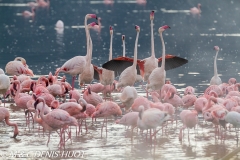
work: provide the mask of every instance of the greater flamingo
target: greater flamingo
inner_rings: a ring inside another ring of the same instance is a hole
[[[218,75],[217,68],[217,58],[219,50],[219,47],[218,46],[214,46],[214,50],[216,50],[216,54],[214,60],[214,75],[211,79],[210,81],[210,85],[220,85],[222,83],[221,79]]]
[[[12,61],[11,61],[6,64],[5,69],[6,73],[10,75],[19,75],[24,74],[32,76],[34,76],[34,75],[31,70],[24,66],[25,65],[21,62],[16,60]]]
[[[133,65],[125,69],[121,74],[119,78],[118,84],[117,85],[117,89],[121,88],[119,87],[124,87],[130,85],[128,86],[133,86],[136,80],[137,74],[136,66],[137,64],[137,48],[138,40],[140,29],[140,27],[136,25],[135,28],[137,32],[135,44],[134,53],[134,60]]]
[[[94,69],[92,63],[91,65],[92,57],[92,40],[90,35],[90,31],[89,30],[98,24],[95,22],[93,22],[87,25],[87,50],[86,65],[82,73],[80,74],[79,75],[79,85],[82,86],[82,85],[87,83],[91,83],[94,78]]]
[[[83,71],[86,65],[87,60],[89,57],[87,53],[86,56],[76,56],[70,59],[66,62],[64,63],[62,67],[58,68],[55,73],[55,76],[58,75],[59,72],[62,72],[70,74],[72,77],[72,89],[74,89],[74,84],[76,75],[81,74]],[[96,18],[98,17],[94,14],[88,14],[85,16],[85,20],[84,22],[85,26],[86,38],[86,40],[88,36],[87,33],[87,20],[91,18]],[[88,54],[88,51],[87,52]]]
[[[138,115],[140,114],[137,112],[129,112],[124,115],[123,116],[121,119],[116,120],[117,125],[118,124],[121,124],[125,126],[131,126],[131,133],[133,133],[133,130],[136,126],[137,128]]]
[[[134,102],[134,101],[137,97],[138,96],[137,91],[135,88],[135,87],[126,86],[123,90],[119,98],[123,105],[123,106],[127,112],[129,110]]]
[[[144,78],[144,81],[147,81],[149,76],[153,69],[161,65],[162,61],[162,57],[161,57],[157,59],[155,57],[154,45],[153,28],[154,11],[153,10],[150,14],[151,26],[151,56],[142,60],[137,60],[137,73],[142,75],[141,76]],[[115,75],[118,75],[124,71],[127,67],[131,66],[134,60],[134,58],[124,57],[126,56],[121,56],[119,57],[114,59],[103,64],[102,67],[107,69],[115,71]],[[188,61],[185,59],[172,55],[169,54],[165,56],[166,65],[165,68],[167,70],[175,68],[187,63]]]
[[[148,91],[148,89],[156,90],[160,90],[165,83],[166,72],[165,69],[165,44],[163,39],[162,32],[171,27],[167,26],[169,25],[165,25],[159,28],[159,30],[160,37],[162,44],[162,62],[161,67],[155,68],[151,73],[149,77],[148,82],[149,82],[146,87]]]
[[[138,128],[142,129],[140,130],[154,129],[155,131],[151,137],[152,140],[152,137],[154,134],[155,136],[158,131],[159,130],[156,130],[157,127],[162,125],[164,121],[168,120],[169,119],[169,115],[167,113],[160,110],[156,108],[152,108],[145,110],[144,111],[144,106],[140,105],[142,106],[139,106],[139,110],[140,110],[138,119],[137,124]]]
[[[19,132],[18,129],[18,125],[16,123],[12,123],[9,121],[10,115],[9,111],[7,111],[9,110],[3,107],[0,107],[0,122],[4,120],[5,120],[6,124],[10,126],[14,126],[14,134],[12,138],[16,138],[16,136],[17,136]]]
[[[5,95],[8,90],[10,87],[10,80],[8,76],[7,76],[3,73],[4,74],[0,74],[0,94],[3,94],[4,99],[5,97]],[[4,102],[4,107],[5,105],[5,100]]]

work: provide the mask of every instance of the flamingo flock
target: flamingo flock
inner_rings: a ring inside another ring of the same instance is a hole
[[[213,46],[216,53],[214,61],[214,75],[210,81],[210,85],[202,95],[196,95],[194,87],[190,86],[185,88],[184,93],[180,93],[178,88],[166,80],[166,71],[178,67],[187,63],[186,59],[165,53],[165,43],[163,37],[163,32],[170,31],[170,26],[166,25],[161,26],[158,30],[160,37],[160,41],[156,42],[162,44],[162,57],[156,58],[154,47],[153,22],[154,17],[154,11],[150,12],[151,29],[151,56],[142,60],[137,59],[138,49],[138,41],[140,33],[140,26],[136,25],[131,28],[136,31],[136,35],[133,58],[126,57],[125,52],[125,35],[122,36],[123,46],[123,55],[112,59],[113,27],[109,26],[110,39],[109,60],[101,66],[94,65],[91,60],[94,55],[93,50],[94,43],[90,35],[90,29],[99,28],[97,21],[87,24],[87,20],[92,19],[98,19],[96,14],[86,14],[84,22],[85,28],[87,49],[85,54],[81,54],[74,57],[65,62],[60,68],[56,68],[54,76],[50,71],[48,76],[41,76],[36,78],[33,72],[28,66],[26,61],[23,57],[18,57],[6,64],[5,71],[0,70],[0,92],[3,96],[4,102],[10,97],[14,100],[15,106],[25,113],[26,125],[30,125],[32,117],[33,126],[37,124],[43,128],[44,132],[49,132],[47,144],[50,142],[50,137],[51,133],[56,131],[59,135],[60,139],[58,146],[65,149],[67,140],[72,140],[72,131],[71,126],[76,126],[76,137],[82,132],[82,122],[85,121],[85,128],[87,134],[88,132],[88,118],[92,119],[90,123],[94,124],[93,119],[103,118],[103,123],[101,129],[101,138],[103,135],[104,126],[106,133],[111,132],[108,128],[109,119],[115,118],[117,124],[119,124],[131,127],[132,136],[134,136],[134,128],[140,129],[142,134],[149,135],[151,140],[155,136],[155,141],[159,130],[167,130],[166,126],[170,125],[180,120],[182,125],[179,129],[179,139],[181,142],[184,138],[184,128],[195,128],[200,122],[199,117],[215,126],[215,134],[220,136],[220,128],[228,130],[227,124],[236,128],[240,128],[240,93],[238,89],[240,85],[235,78],[230,78],[227,83],[222,83],[217,71],[217,56],[220,49],[218,46]],[[0,121],[5,121],[7,125],[14,126],[14,139],[22,131],[18,129],[19,122],[10,122],[10,112],[5,106],[0,108]],[[135,88],[135,84],[138,73],[146,84],[142,89],[148,93],[152,96],[140,96]],[[72,81],[70,85],[64,76],[60,80],[58,76],[60,72],[66,73],[72,76]],[[76,89],[75,84],[75,79],[79,74],[79,85],[80,89]],[[41,6],[42,1],[38,0],[36,6]],[[108,92],[110,97],[109,101],[105,98]],[[99,80],[99,83],[92,83],[94,79]],[[13,76],[11,79],[6,75]],[[238,132],[236,131],[237,138],[238,140]],[[110,94],[115,91],[114,95]],[[120,75],[118,79],[115,77]]]

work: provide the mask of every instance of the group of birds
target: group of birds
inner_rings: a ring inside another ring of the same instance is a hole
[[[167,24],[158,29],[162,46],[162,57],[156,59],[154,48],[153,24],[154,16],[154,10],[150,12],[151,29],[151,56],[142,60],[137,59],[137,53],[138,39],[140,32],[140,27],[135,24],[136,37],[134,51],[134,58],[125,57],[125,35],[122,36],[123,46],[123,56],[112,58],[112,46],[113,28],[109,26],[110,34],[110,38],[109,61],[100,67],[91,63],[92,58],[93,44],[89,30],[99,25],[95,22],[87,23],[87,19],[97,19],[96,14],[87,14],[84,21],[86,37],[87,50],[85,56],[76,56],[68,60],[59,68],[57,68],[54,75],[50,72],[48,76],[40,76],[36,81],[32,78],[34,75],[32,70],[28,66],[24,58],[18,57],[7,63],[5,68],[6,76],[2,68],[0,71],[0,93],[5,99],[10,95],[14,100],[16,106],[24,110],[27,124],[31,124],[31,117],[33,123],[38,123],[44,130],[50,132],[60,130],[59,134],[60,140],[59,144],[60,148],[65,147],[65,142],[71,138],[71,130],[68,126],[79,126],[79,133],[81,129],[83,121],[85,120],[85,128],[87,132],[86,118],[90,117],[93,118],[104,117],[104,121],[102,127],[106,127],[107,132],[107,118],[111,116],[121,116],[123,112],[125,114],[115,122],[127,126],[131,126],[132,131],[136,127],[142,130],[154,130],[153,134],[150,134],[150,137],[156,136],[158,127],[169,124],[165,121],[174,121],[177,113],[176,110],[182,110],[179,116],[183,124],[179,134],[179,140],[183,140],[182,131],[186,128],[194,128],[198,123],[198,117],[200,113],[206,121],[210,121],[216,126],[223,126],[225,129],[227,121],[235,127],[240,127],[240,94],[238,90],[239,85],[235,78],[230,78],[228,83],[223,83],[217,73],[217,66],[216,61],[219,50],[219,46],[215,46],[216,54],[214,62],[214,75],[210,82],[210,86],[205,91],[203,95],[196,96],[194,88],[190,86],[186,87],[182,97],[175,86],[170,81],[166,81],[166,70],[178,67],[188,62],[186,59],[165,53],[165,44],[163,38],[163,32],[171,28]],[[8,125],[15,127],[14,139],[19,133],[17,124],[9,122],[10,115],[8,110],[4,107],[0,107],[0,121],[5,120]],[[152,96],[139,96],[134,85],[138,78],[147,83],[144,89]],[[58,75],[61,71],[72,76],[72,80],[71,84],[67,83],[65,75],[60,80]],[[74,88],[75,80],[78,74],[79,85],[84,86],[88,84],[87,88],[82,87],[82,92]],[[112,92],[118,92],[116,97],[112,98]],[[99,83],[92,84],[93,79],[99,80]],[[114,102],[117,98],[121,103]],[[7,75],[12,75],[11,80]],[[67,133],[67,139],[65,139],[65,133]],[[115,78],[119,76],[118,82]],[[102,93],[103,97],[98,93]]]

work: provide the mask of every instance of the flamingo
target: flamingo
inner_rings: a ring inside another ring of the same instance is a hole
[[[0,73],[0,94],[3,94],[4,99],[5,97],[5,95],[8,90],[9,90],[10,86],[10,81],[9,77],[4,74],[4,71],[1,75]],[[5,106],[5,100],[4,102],[4,108]]]
[[[76,101],[80,100],[78,99],[81,98],[81,95],[79,91],[75,89],[74,90],[70,90],[69,93],[69,98],[71,99],[75,99]]]
[[[133,133],[133,130],[136,126],[137,128],[138,115],[140,114],[137,112],[128,112],[127,114],[123,115],[124,116],[120,119],[116,120],[117,125],[118,124],[121,124],[125,126],[131,126],[131,133]]]
[[[99,105],[98,104],[103,102],[103,100],[101,96],[96,93],[91,91],[90,87],[88,87],[88,89],[84,91],[83,96],[83,97],[86,101],[86,102],[91,104],[95,106]]]
[[[7,111],[9,110],[3,107],[0,107],[0,122],[4,120],[5,120],[6,124],[10,126],[14,126],[14,133],[13,137],[10,138],[16,138],[16,136],[17,136],[19,132],[18,129],[18,125],[16,123],[12,123],[9,121],[10,115],[9,111]]]
[[[145,110],[144,111],[144,106],[140,105],[139,108],[140,112],[139,113],[138,122],[137,120],[137,125],[141,130],[154,129],[155,131],[151,137],[151,139],[154,134],[155,136],[158,131],[156,131],[156,129],[157,127],[162,125],[164,121],[168,120],[169,119],[169,115],[167,113],[160,110],[156,108],[152,108]]]
[[[210,81],[210,85],[220,85],[222,83],[221,79],[218,75],[217,70],[217,61],[216,63],[217,59],[217,56],[219,51],[219,47],[218,46],[214,46],[214,48],[216,51],[216,53],[214,61],[214,75],[211,79]]]
[[[201,15],[201,4],[200,3],[196,6],[198,7],[194,7],[190,9],[190,13],[194,16],[196,16],[200,17]]]
[[[154,11],[151,11],[150,15],[151,25],[151,56],[142,60],[137,60],[137,73],[141,75],[144,79],[144,81],[147,81],[149,76],[154,68],[155,68],[161,65],[162,61],[162,57],[161,57],[157,59],[155,57],[154,45],[153,28]],[[102,65],[103,68],[115,71],[115,75],[118,75],[124,71],[127,67],[131,66],[134,60],[134,58],[124,57],[126,56],[121,56],[107,62]],[[172,55],[169,54],[165,56],[165,58],[166,64],[165,69],[168,70],[175,68],[187,63],[189,61],[188,60]]]
[[[169,25],[165,25],[159,28],[159,30],[160,38],[162,42],[162,62],[161,67],[155,68],[151,73],[149,77],[148,82],[149,82],[146,87],[147,89],[147,90],[151,88],[153,90],[158,90],[162,88],[162,87],[165,83],[166,72],[165,69],[165,46],[162,34],[162,32],[171,27],[167,26]]]
[[[114,102],[110,101],[105,101],[107,102],[103,102],[97,105],[99,106],[96,107],[96,111],[92,114],[92,118],[104,117],[104,120],[101,131],[101,136],[102,138],[102,133],[104,125],[105,125],[106,129],[106,135],[107,133],[107,117],[114,115],[114,116],[118,116],[122,115],[122,112],[119,106]]]
[[[43,0],[38,0],[38,6],[41,7],[49,7],[50,5],[50,0],[45,0],[47,1]]]
[[[72,89],[74,89],[74,84],[76,75],[81,74],[86,66],[87,60],[89,58],[88,53],[89,53],[87,49],[87,53],[86,56],[76,56],[70,59],[63,64],[62,67],[58,68],[55,73],[55,76],[58,75],[59,72],[62,72],[70,74],[72,77]],[[87,14],[85,17],[84,26],[85,24],[86,40],[88,36],[87,33],[88,33],[87,28],[87,20],[91,18],[96,18],[98,17],[94,14]]]
[[[22,12],[22,15],[26,18],[32,17],[33,19],[35,17],[35,13],[36,9],[34,6],[32,9],[31,7],[31,12],[26,10]]]
[[[140,29],[140,27],[136,25],[135,28],[137,32],[135,44],[134,55],[134,60],[133,65],[125,69],[121,74],[119,78],[119,81],[117,85],[117,89],[121,88],[119,87],[124,87],[130,85],[128,86],[133,86],[136,80],[137,74],[136,66],[137,64],[137,48],[138,40]]]
[[[102,68],[97,68],[97,71],[99,75],[100,83],[104,85],[104,87],[105,89],[107,85],[112,85],[115,78],[115,76],[114,71],[109,70]],[[111,26],[109,27],[110,33],[110,42],[109,57],[109,61],[112,60],[112,48],[113,32],[113,27]]]
[[[33,72],[29,69],[26,66],[25,68],[26,64],[25,66],[22,62],[15,60],[13,61],[11,61],[6,64],[5,69],[6,73],[10,75],[19,75],[24,74],[32,76],[34,76]]]
[[[183,124],[183,128],[182,126],[179,133],[179,139],[181,142],[182,138],[182,130],[184,130],[186,128],[191,128],[195,127],[198,122],[198,114],[196,110],[191,110],[193,111],[188,110],[184,110],[180,113],[180,117]],[[189,135],[189,129],[188,131],[188,137]]]
[[[119,98],[122,103],[123,103],[123,107],[124,107],[127,112],[131,107],[138,95],[137,94],[137,89],[136,91],[135,87],[126,86],[123,90]]]
[[[57,27],[55,28],[62,29],[64,28],[64,24],[62,20],[58,20],[55,26]]]
[[[34,104],[35,109],[38,104],[41,103],[42,107],[40,111],[40,116],[43,121],[50,127],[54,130],[56,130],[60,129],[60,147],[62,147],[62,145],[65,149],[65,136],[63,137],[64,132],[65,134],[65,129],[69,126],[76,126],[78,125],[77,120],[73,117],[69,115],[69,113],[61,109],[55,109],[51,112],[45,115],[43,113],[44,108],[46,107],[45,105],[45,101],[43,98],[39,97]]]
[[[88,57],[87,58],[86,65],[83,71],[79,76],[79,83],[81,87],[82,85],[87,83],[91,83],[94,78],[94,69],[92,63],[91,65],[92,55],[92,41],[89,31],[90,29],[97,25],[97,23],[93,22],[88,25],[87,26],[87,53]],[[90,45],[89,43],[90,41]]]

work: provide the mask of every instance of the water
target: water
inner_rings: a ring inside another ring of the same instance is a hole
[[[91,31],[91,35],[93,42],[93,56],[92,63],[100,66],[108,60],[110,38],[108,26],[112,25],[114,29],[113,42],[113,58],[122,55],[122,44],[121,37],[123,33],[126,37],[126,55],[132,57],[136,33],[133,26],[138,24],[141,28],[138,49],[138,58],[142,59],[150,56],[150,24],[149,15],[151,10],[155,10],[154,28],[155,48],[156,56],[161,57],[162,49],[157,29],[161,26],[166,24],[172,27],[163,34],[166,45],[166,53],[176,55],[188,59],[188,64],[167,72],[167,76],[180,92],[188,85],[193,86],[198,94],[202,93],[208,85],[213,73],[213,61],[215,54],[213,46],[218,45],[221,49],[218,56],[218,72],[223,82],[227,82],[229,78],[234,77],[239,80],[239,26],[238,16],[240,11],[240,1],[221,1],[217,3],[213,1],[183,1],[175,0],[170,2],[162,1],[149,1],[145,4],[139,4],[134,1],[127,1],[115,0],[113,4],[106,5],[101,1],[82,0],[60,1],[51,0],[50,9],[38,8],[34,20],[22,18],[21,13],[25,10],[30,10],[26,3],[30,1],[16,0],[0,0],[0,66],[3,70],[8,62],[19,56],[24,57],[27,63],[36,75],[46,75],[50,72],[54,73],[65,61],[77,55],[86,55],[86,45],[85,32],[83,26],[84,18],[87,13],[94,13],[103,20],[101,32]],[[129,138],[125,138],[125,131],[124,127],[111,123],[107,128],[111,131],[106,138],[100,138],[100,121],[91,127],[89,133],[77,137],[73,136],[73,144],[66,144],[67,150],[80,150],[86,152],[85,159],[110,159],[114,158],[123,159],[175,159],[176,155],[181,159],[219,159],[237,147],[234,131],[228,132],[226,140],[222,141],[215,138],[211,124],[205,124],[203,130],[200,126],[196,135],[191,131],[189,143],[186,138],[181,144],[177,137],[181,124],[167,128],[167,134],[158,134],[155,148],[140,135],[135,132],[133,141]],[[46,146],[47,136],[39,138],[36,128],[29,131],[23,121],[23,113],[19,111],[14,112],[10,107],[13,120],[19,120],[21,141],[15,141],[9,138],[8,132],[13,130],[9,127],[1,129],[1,147],[7,152],[25,147],[24,151],[38,151],[57,150],[58,139],[57,135],[52,139],[50,145]],[[190,8],[196,6],[198,2],[202,4],[202,13],[200,18],[194,18],[187,12]],[[55,23],[61,19],[65,25],[64,32],[56,32]],[[69,81],[71,76],[66,75]],[[89,23],[95,20],[88,20]],[[143,91],[138,89],[139,93]]]

